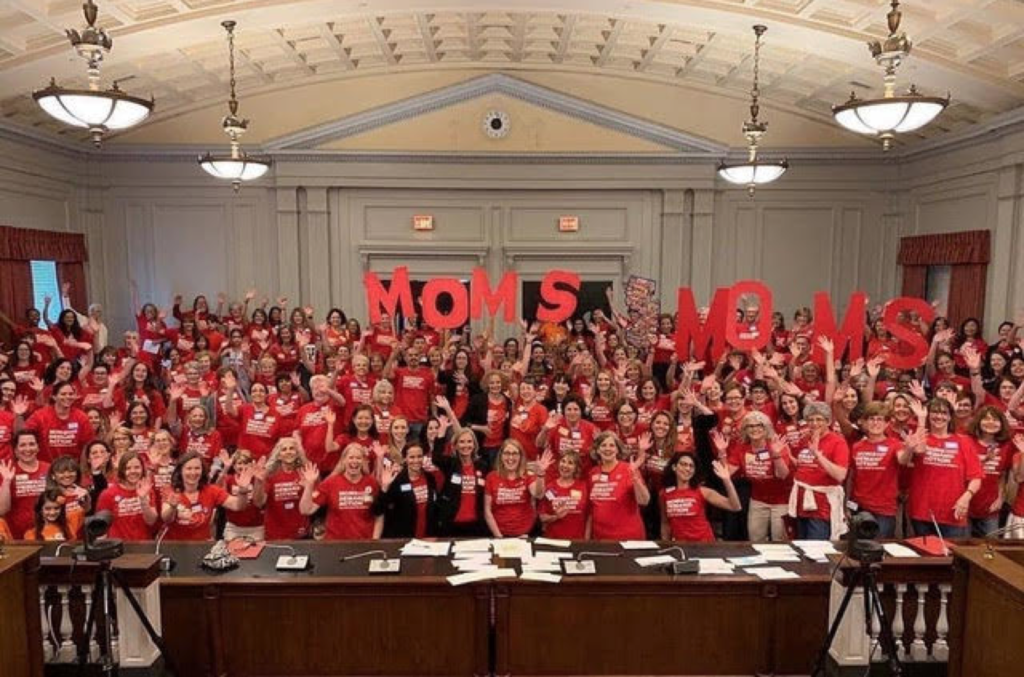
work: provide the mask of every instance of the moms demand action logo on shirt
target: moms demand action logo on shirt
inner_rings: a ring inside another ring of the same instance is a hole
[[[773,294],[765,284],[756,280],[741,280],[732,286],[716,289],[709,306],[699,310],[691,288],[678,287],[674,349],[680,360],[712,358],[716,360],[732,348],[748,350],[765,348],[772,339]],[[434,278],[425,282],[420,300],[423,322],[437,329],[461,328],[469,319],[481,320],[485,304],[490,315],[495,317],[501,312],[505,323],[517,321],[515,312],[519,282],[517,272],[505,272],[496,289],[492,289],[486,269],[478,267],[473,270],[469,289],[457,278]],[[886,355],[887,366],[909,370],[924,364],[930,345],[916,325],[918,321],[929,325],[935,318],[935,310],[925,299],[899,296],[885,304],[882,316],[883,325],[893,338],[893,348]],[[848,360],[855,361],[863,356],[867,316],[867,294],[860,292],[851,293],[842,325],[837,325],[832,301],[828,292],[816,292],[813,297],[814,335],[831,338],[838,358],[848,350]],[[376,325],[385,312],[393,317],[399,311],[405,316],[418,315],[407,266],[393,269],[387,289],[374,271],[363,276],[370,321]],[[577,273],[553,269],[543,277],[539,290],[537,318],[540,322],[561,323],[572,317],[577,309],[581,280]],[[736,322],[736,310],[755,307],[758,311],[756,323]],[[451,309],[443,314],[438,303],[441,296],[451,297]],[[813,341],[814,360],[822,359],[821,348]]]

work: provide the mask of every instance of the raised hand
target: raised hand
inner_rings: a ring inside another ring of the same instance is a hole
[[[336,423],[337,417],[336,413],[332,407],[324,407],[323,413],[324,419],[328,426],[332,426]]]
[[[382,444],[378,441],[372,442],[371,450],[374,455],[378,461],[384,459],[388,451],[387,447]]]
[[[170,386],[168,390],[170,397],[172,401],[180,400],[185,392],[185,386],[179,383],[175,383]]]
[[[201,397],[208,397],[210,394],[210,390],[209,383],[205,379],[199,380],[198,388]]]
[[[446,412],[451,412],[451,408],[449,400],[445,396],[437,395],[434,400],[436,406]]]
[[[1024,434],[1017,433],[1013,438],[1013,443],[1019,452],[1024,453]]]
[[[231,466],[231,455],[226,449],[222,449],[218,454],[218,458],[221,462],[225,470]]]
[[[16,473],[13,462],[9,459],[0,462],[0,479],[8,483],[12,481]]]
[[[34,375],[29,382],[29,387],[34,391],[38,393],[44,389],[45,385],[42,379]]]
[[[965,343],[961,348],[961,353],[969,370],[976,371],[980,369],[982,359],[978,351],[973,345]]]
[[[400,465],[395,464],[387,464],[382,467],[380,474],[380,479],[381,489],[386,492],[401,471]]]
[[[437,421],[438,419],[438,429],[437,434],[438,438],[443,438],[451,425],[451,421],[447,415],[439,415]]]
[[[145,498],[149,496],[153,488],[153,482],[150,476],[146,475],[140,479],[136,486],[136,490],[138,497]]]
[[[11,411],[16,416],[23,416],[28,412],[29,406],[29,401],[23,394],[15,397],[11,405]]]
[[[554,455],[550,449],[546,449],[537,459],[536,464],[540,474],[545,475],[554,462]]]
[[[319,470],[315,464],[308,462],[303,466],[300,476],[302,484],[309,487],[313,487],[319,479]]]
[[[547,421],[545,421],[544,426],[546,429],[551,430],[557,427],[561,418],[561,416],[557,411],[553,410],[548,413]]]
[[[244,489],[251,486],[255,475],[254,467],[251,465],[240,472],[236,473],[236,485],[240,488]]]
[[[226,372],[222,379],[222,384],[226,387],[229,392],[234,391],[237,387],[237,380],[235,376],[230,372]]]
[[[723,454],[727,451],[729,444],[728,438],[721,432],[717,430],[712,430],[710,434],[711,440],[714,446],[719,453],[719,454]]]
[[[712,463],[712,468],[714,475],[724,481],[731,480],[731,474],[726,464],[718,460],[714,460]]]
[[[638,447],[641,451],[645,453],[650,451],[653,446],[653,438],[650,432],[644,432],[639,438],[638,443]]]
[[[261,482],[265,481],[267,474],[267,457],[262,457],[252,466],[254,469],[254,480]]]

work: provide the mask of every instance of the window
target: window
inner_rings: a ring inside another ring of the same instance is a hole
[[[943,309],[947,308],[948,304],[952,269],[951,265],[929,265],[927,268],[925,290],[925,298],[932,303],[938,303],[938,307]]]
[[[44,305],[44,297],[48,296],[52,299],[50,307],[49,318],[42,318],[39,325],[45,329],[47,319],[51,322],[56,322],[59,314],[63,309],[60,289],[57,277],[55,261],[33,260],[30,264],[33,293],[33,306],[42,312]]]

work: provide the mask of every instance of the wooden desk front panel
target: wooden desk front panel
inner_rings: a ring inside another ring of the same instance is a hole
[[[502,586],[498,591],[497,674],[523,675],[646,674],[668,675],[784,673],[808,672],[827,627],[827,585],[777,585],[756,583],[713,583],[691,577],[661,584],[613,583],[608,581],[566,582],[559,586]]]
[[[39,549],[35,547],[9,547],[5,547],[5,556],[0,561],[0,661],[2,661],[4,677],[43,677],[43,656],[41,626],[39,607]]]
[[[335,584],[290,586],[282,582],[282,586],[242,585],[197,587],[165,586],[161,594],[165,638],[184,675],[471,675],[487,673],[487,632],[480,618],[486,618],[489,602],[487,587],[435,585],[339,585]]]

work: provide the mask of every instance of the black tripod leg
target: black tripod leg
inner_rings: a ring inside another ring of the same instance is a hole
[[[830,627],[826,638],[819,652],[809,677],[816,677],[824,672],[828,652],[843,620],[847,609],[852,598],[858,586],[855,579],[847,587],[836,616],[833,621]],[[851,576],[859,578],[859,573],[851,572]]]
[[[154,645],[159,649],[160,653],[163,658],[165,667],[173,676],[178,674],[176,666],[170,654],[167,650],[164,642],[162,638],[156,631],[129,587],[125,584],[116,570],[111,570],[111,574],[118,586],[124,593],[136,616],[143,626]]]
[[[88,661],[90,640],[95,627],[98,612],[97,608],[101,601],[102,588],[102,584],[97,582],[93,587],[90,609],[87,619],[82,640],[78,647],[78,667],[77,674],[81,676],[83,667]]]
[[[865,580],[865,595],[871,595],[872,603],[878,616],[881,627],[879,635],[879,642],[886,655],[890,674],[894,677],[900,677],[903,672],[903,667],[899,659],[898,650],[890,621],[884,609],[873,575],[869,575],[869,580]]]

